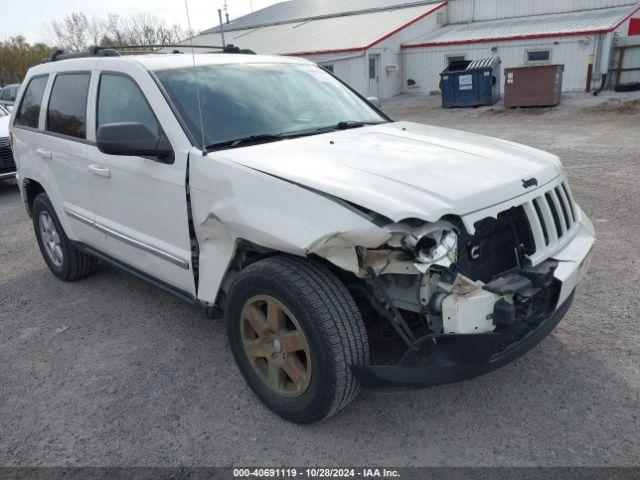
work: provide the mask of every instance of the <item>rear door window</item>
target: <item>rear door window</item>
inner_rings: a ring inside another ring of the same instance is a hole
[[[86,138],[86,128],[87,98],[90,79],[90,73],[70,73],[58,74],[55,79],[50,98],[47,114],[47,131],[82,139]]]
[[[22,99],[20,107],[16,115],[15,125],[34,128],[38,128],[40,111],[45,90],[49,75],[45,76],[34,77],[29,83]]]

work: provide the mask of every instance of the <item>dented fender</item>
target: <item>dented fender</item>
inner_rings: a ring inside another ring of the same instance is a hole
[[[215,303],[239,240],[246,240],[265,248],[300,256],[317,255],[323,257],[340,268],[357,274],[359,269],[356,247],[375,248],[384,244],[390,237],[389,233],[374,224],[364,215],[341,204],[339,200],[317,193],[265,173],[225,160],[223,152],[214,152],[204,156],[195,150],[190,156],[190,189],[192,216],[200,251],[198,300]]]

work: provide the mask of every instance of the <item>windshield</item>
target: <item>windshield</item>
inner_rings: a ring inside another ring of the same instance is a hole
[[[223,144],[251,137],[286,136],[287,134],[316,133],[338,126],[387,122],[387,118],[381,115],[335,78],[315,65],[285,64],[235,64],[231,65],[213,65],[197,67],[198,93],[195,87],[194,68],[164,70],[155,72],[161,83],[176,106],[197,143],[202,144],[201,125],[197,103],[198,95],[201,103],[205,146]]]

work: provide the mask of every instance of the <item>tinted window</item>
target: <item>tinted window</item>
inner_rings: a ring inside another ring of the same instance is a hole
[[[21,103],[20,108],[16,116],[15,125],[20,125],[34,128],[38,128],[40,111],[48,76],[47,76],[33,78],[29,83]]]
[[[53,132],[79,138],[85,138],[86,134],[86,121],[87,97],[90,78],[90,73],[85,73],[77,74],[61,74],[56,77],[49,102],[47,117],[47,130]]]
[[[134,81],[125,76],[112,74],[103,74],[100,81],[97,111],[97,126],[110,123],[133,122],[145,125],[153,135],[158,136],[161,132],[158,122],[143,94]]]

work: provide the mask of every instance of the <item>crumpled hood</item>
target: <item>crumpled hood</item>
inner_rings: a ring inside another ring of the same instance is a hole
[[[557,156],[523,145],[460,131],[406,122],[391,123],[211,153],[229,160],[339,198],[376,212],[396,221],[412,217],[434,222],[447,214],[463,215],[504,202],[529,192],[537,187],[524,188],[522,180],[536,178],[539,188],[559,175],[562,169]]]

